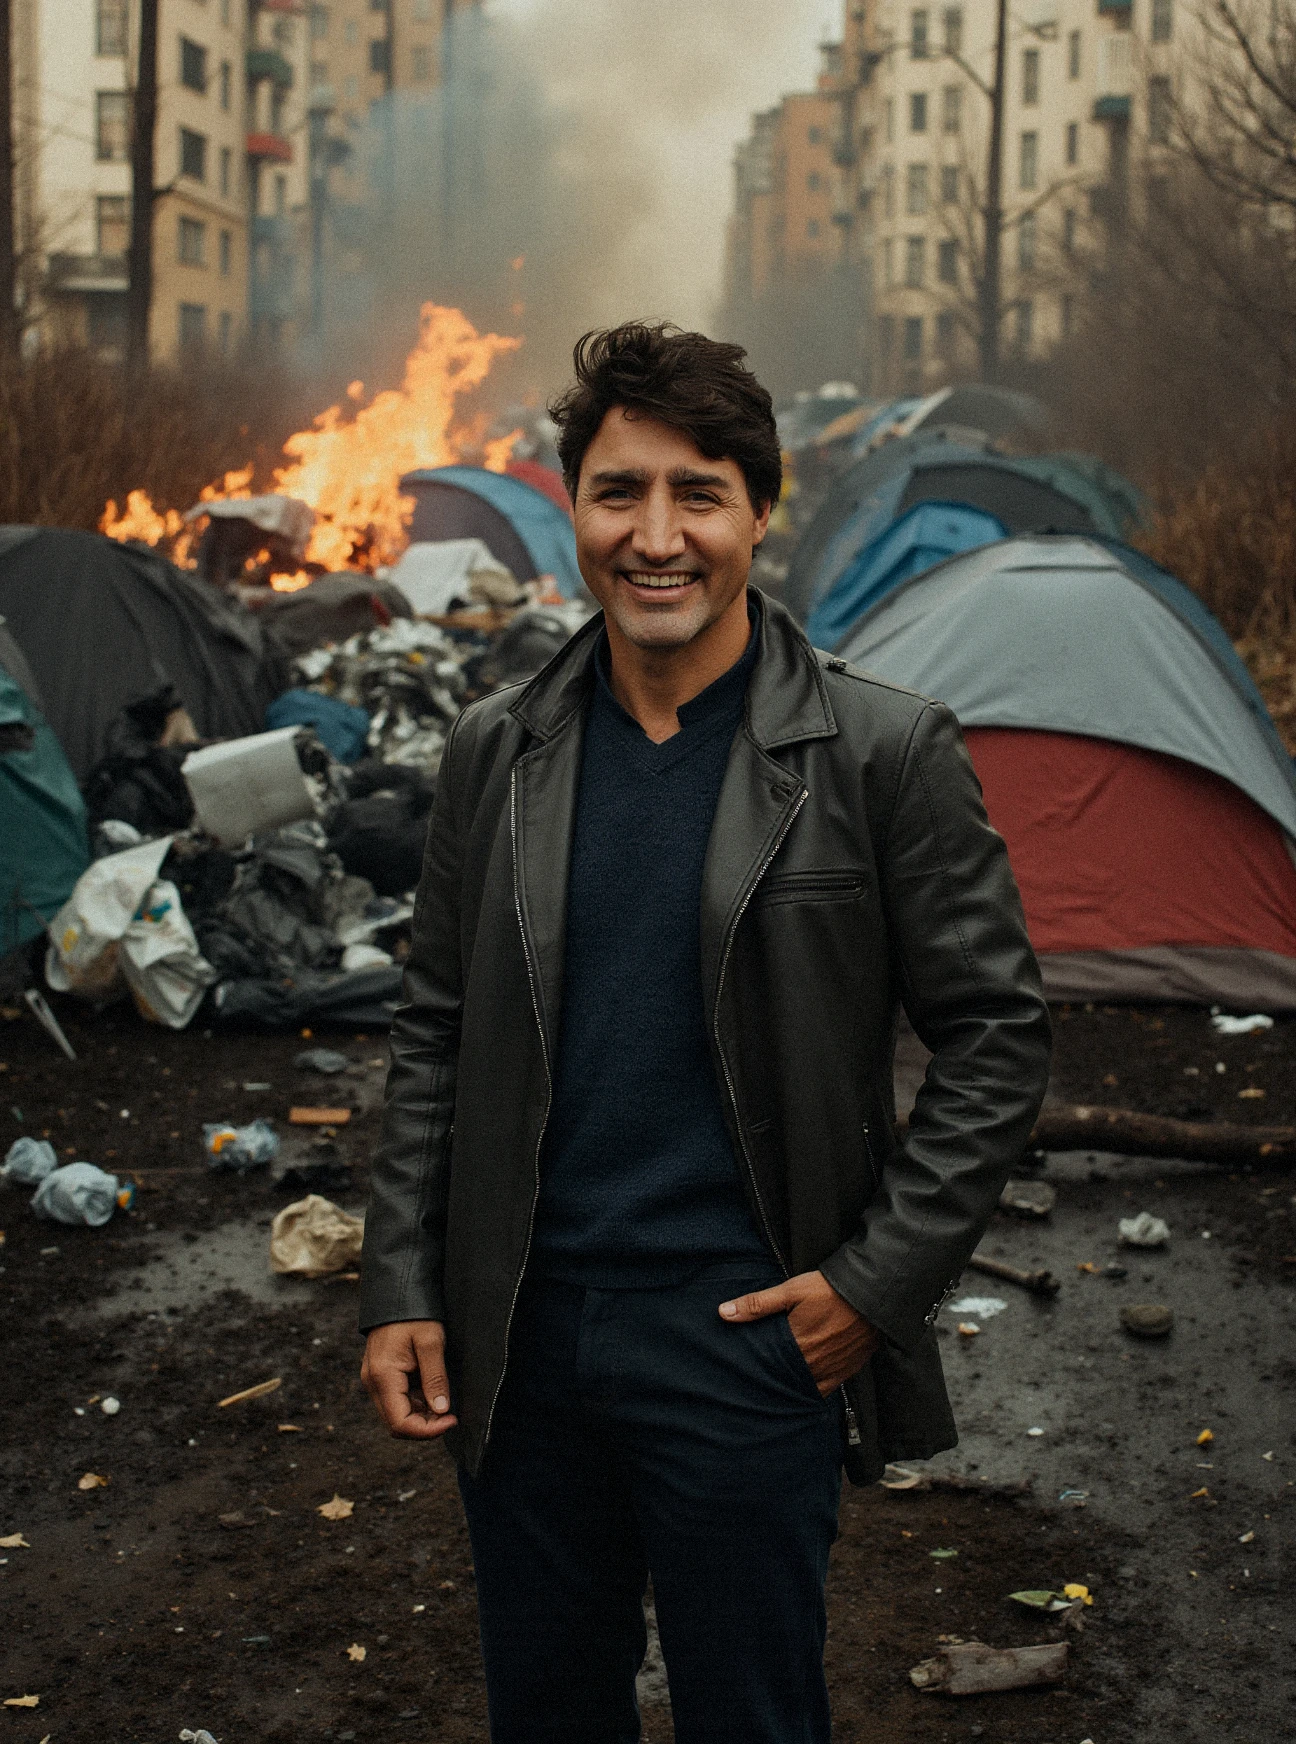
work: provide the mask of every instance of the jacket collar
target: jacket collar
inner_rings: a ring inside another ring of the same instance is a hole
[[[746,695],[746,727],[756,743],[766,751],[800,741],[834,736],[837,730],[816,654],[790,614],[783,606],[752,587],[748,593],[756,613],[759,647]],[[521,691],[509,711],[541,743],[550,740],[584,705],[594,682],[594,650],[604,619],[600,611],[559,652]]]

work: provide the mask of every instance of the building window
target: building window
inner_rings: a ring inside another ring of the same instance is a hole
[[[1074,329],[1074,296],[1070,293],[1064,293],[1060,299],[1061,330],[1063,337],[1070,337]]]
[[[182,265],[205,266],[205,245],[206,227],[203,222],[186,216],[180,216],[178,223],[178,259]]]
[[[222,230],[219,235],[219,270],[222,276],[229,276],[231,271],[232,253],[232,236],[230,231]]]
[[[1170,78],[1165,76],[1152,76],[1148,83],[1148,137],[1151,142],[1157,144],[1168,144],[1170,140],[1173,99]]]
[[[806,229],[806,233],[809,238],[817,238],[820,233],[820,225],[817,219],[812,218],[807,221]]]
[[[942,130],[948,134],[959,134],[961,127],[962,87],[955,85],[944,87],[942,95]]]
[[[906,362],[916,363],[922,359],[923,317],[907,317],[904,322],[903,339],[903,357]]]
[[[883,275],[885,288],[890,289],[894,288],[895,284],[894,242],[891,237],[886,237],[883,243]]]
[[[895,326],[894,317],[885,314],[877,320],[877,338],[879,355],[884,360],[889,360],[894,350],[895,334]]]
[[[310,66],[310,83],[312,87],[318,87],[329,83],[329,64],[325,61],[311,61]],[[414,50],[415,56],[418,50]]]
[[[222,147],[220,152],[219,165],[219,181],[220,191],[223,196],[228,196],[231,191],[232,165],[232,152],[230,147]]]
[[[228,28],[231,24],[231,0],[221,0],[220,7],[220,20],[222,25]]]
[[[229,310],[219,313],[218,342],[220,352],[223,357],[228,357],[232,347],[232,337],[233,319],[232,314]]]
[[[1024,352],[1028,351],[1033,339],[1033,303],[1031,299],[1021,299],[1016,306],[1016,344],[1019,351]]]
[[[947,7],[944,13],[944,52],[950,56],[960,56],[962,49],[963,12],[961,7]]]
[[[1064,212],[1063,221],[1063,248],[1066,255],[1071,255],[1074,251],[1076,235],[1076,213],[1074,209],[1069,208]]]
[[[327,39],[329,32],[329,11],[326,5],[317,3],[312,6],[310,12],[310,35],[313,40],[320,41]]]
[[[129,93],[118,91],[101,91],[96,94],[96,159],[103,162],[127,162],[130,156],[131,106]]]
[[[1040,52],[1037,48],[1025,48],[1022,55],[1022,105],[1037,105],[1039,100]]]
[[[229,111],[231,107],[232,87],[232,74],[231,63],[226,60],[221,62],[219,80],[220,106],[223,111]]]
[[[928,166],[924,163],[912,163],[907,166],[906,189],[906,212],[911,215],[924,215],[928,209]]]
[[[905,287],[911,289],[922,289],[925,277],[926,239],[920,235],[906,237],[905,256]]]
[[[1020,140],[1019,169],[1019,188],[1026,191],[1036,189],[1038,177],[1038,134],[1032,130],[1021,133]]]
[[[883,166],[883,200],[885,217],[890,218],[895,217],[895,170],[892,164],[888,163]]]
[[[960,176],[959,165],[948,165],[941,168],[940,195],[942,204],[956,204],[959,198]]]
[[[126,196],[100,196],[96,201],[96,248],[98,254],[112,256],[127,254],[129,246],[130,214],[130,202]]]
[[[1154,42],[1167,42],[1172,39],[1173,29],[1173,0],[1152,0],[1150,39]]]
[[[1073,29],[1068,35],[1067,53],[1068,57],[1068,79],[1073,80],[1079,79],[1081,64],[1081,32]]]
[[[895,106],[893,98],[888,97],[885,101],[884,108],[884,139],[887,144],[893,143],[894,139]]]
[[[910,58],[916,60],[927,59],[929,51],[929,13],[926,9],[914,10],[911,15]]]
[[[369,69],[372,74],[386,77],[391,63],[389,38],[372,39],[369,44]]]
[[[819,191],[822,185],[822,179],[818,171],[812,169],[807,176],[807,187],[811,192],[815,192]]]
[[[947,238],[941,240],[938,245],[937,275],[940,282],[947,284],[956,284],[958,275],[958,240]]]
[[[432,78],[432,54],[429,45],[415,45],[411,49],[411,75],[414,83],[429,83]]]
[[[1078,161],[1079,130],[1078,123],[1072,122],[1067,124],[1065,140],[1065,158],[1068,166],[1074,166]]]
[[[822,143],[822,131],[820,127],[816,126],[811,126],[808,130],[807,138],[809,143],[813,145],[817,145]]]
[[[286,174],[279,172],[274,176],[274,210],[277,217],[285,216],[287,208],[287,187],[288,183]]]
[[[911,133],[925,133],[927,129],[927,97],[925,93],[911,93],[909,99],[909,124]]]
[[[1036,263],[1037,237],[1037,217],[1035,212],[1027,212],[1022,215],[1018,228],[1018,270],[1023,273],[1028,273],[1034,270]]]
[[[345,21],[344,30],[344,35],[346,43],[353,46],[358,43],[358,25],[356,19],[349,18]]]
[[[201,182],[206,180],[206,159],[207,141],[206,136],[181,126],[179,135],[180,174]]]
[[[191,352],[201,350],[205,343],[207,306],[181,302],[179,306],[179,345],[182,352]]]
[[[206,48],[182,35],[179,40],[180,52],[180,81],[183,86],[204,95],[207,88]]]
[[[96,11],[96,54],[100,56],[125,56],[128,52],[128,0],[97,0]]]

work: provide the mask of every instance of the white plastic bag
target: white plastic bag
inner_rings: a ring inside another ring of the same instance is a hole
[[[46,970],[47,983],[58,992],[73,991],[95,1000],[109,997],[118,989],[120,970],[118,959],[120,943],[153,884],[174,838],[167,836],[107,856],[93,863],[78,881],[70,898],[50,923]]]
[[[107,1223],[118,1206],[119,1184],[116,1176],[109,1174],[86,1162],[78,1161],[57,1169],[45,1177],[32,1198],[31,1207],[37,1216],[68,1225],[85,1224],[96,1228]]]
[[[10,1147],[0,1172],[6,1180],[19,1185],[36,1186],[57,1168],[57,1158],[53,1147],[49,1142],[25,1136],[17,1139]]]
[[[143,1018],[178,1030],[187,1026],[196,1011],[206,990],[216,979],[216,972],[202,956],[193,930],[185,914],[178,890],[171,882],[155,881],[122,938],[119,950],[120,969]]]

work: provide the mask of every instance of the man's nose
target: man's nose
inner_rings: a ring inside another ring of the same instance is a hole
[[[682,517],[669,491],[650,491],[642,501],[634,530],[634,549],[636,554],[653,564],[662,564],[683,554],[686,548]]]

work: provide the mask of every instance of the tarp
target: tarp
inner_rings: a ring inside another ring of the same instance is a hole
[[[0,662],[0,732],[7,740],[30,741],[29,746],[0,752],[0,959],[41,932],[70,896],[89,859],[85,807],[73,773],[49,725],[5,665]]]
[[[106,751],[109,726],[124,706],[172,682],[201,737],[240,736],[260,731],[265,708],[281,687],[259,626],[252,616],[197,578],[179,570],[154,553],[76,529],[0,529],[0,612],[31,668],[43,698],[45,715],[80,781]]]
[[[1020,536],[953,558],[895,589],[866,612],[838,649],[857,665],[946,702],[960,718],[985,789],[990,818],[1005,837],[1053,997],[1151,997],[1253,1002],[1259,1008],[1296,1009],[1296,771],[1242,663],[1208,613],[1175,579],[1115,542],[1064,536]]]
[[[551,573],[564,597],[574,600],[584,592],[576,557],[575,534],[570,516],[547,495],[516,477],[467,466],[454,466],[408,472],[400,481],[400,490],[416,499],[410,526],[410,542],[479,538],[520,583]]]

